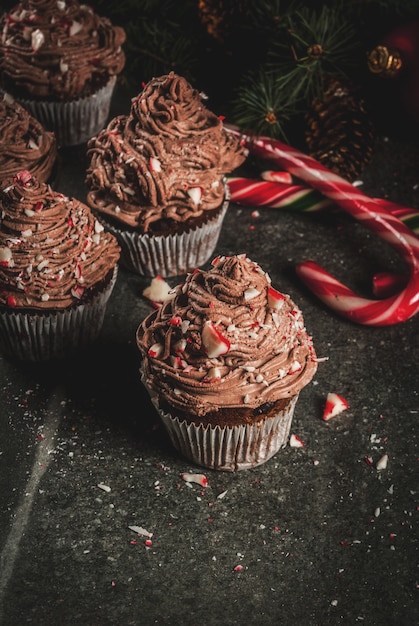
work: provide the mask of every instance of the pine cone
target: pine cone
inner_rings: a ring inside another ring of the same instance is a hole
[[[374,137],[373,125],[357,88],[350,84],[345,84],[337,79],[332,79],[324,93],[323,99],[315,99],[306,114],[307,127],[306,132],[306,141],[309,154],[331,170],[351,182],[358,178],[371,157],[372,153]]]

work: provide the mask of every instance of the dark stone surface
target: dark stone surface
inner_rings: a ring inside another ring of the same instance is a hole
[[[385,329],[359,326],[336,316],[305,290],[293,271],[297,262],[311,257],[361,294],[369,294],[371,277],[376,271],[404,268],[400,258],[387,244],[344,213],[300,214],[264,209],[254,218],[249,208],[230,207],[215,254],[245,253],[270,273],[274,287],[291,294],[302,310],[319,355],[330,359],[320,365],[314,381],[300,394],[292,429],[305,443],[305,448],[286,447],[263,466],[236,474],[205,471],[210,486],[188,485],[181,480],[182,471],[203,471],[178,457],[158,421],[138,379],[139,356],[133,339],[137,324],[152,309],[140,294],[149,281],[121,269],[99,341],[87,351],[58,364],[24,365],[0,359],[1,382],[0,405],[0,622],[6,626],[37,625],[88,626],[127,625],[259,625],[412,624],[418,622],[417,533],[418,356],[419,317]],[[414,139],[379,138],[362,187],[367,193],[419,207],[419,147]],[[60,172],[55,184],[60,191],[84,199],[85,146],[62,151]],[[348,399],[351,408],[326,424],[320,419],[325,396],[332,390]],[[150,548],[128,526],[139,525],[154,533]],[[374,465],[385,452],[389,455],[388,468],[379,472]],[[100,482],[110,487],[109,493],[97,487]]]

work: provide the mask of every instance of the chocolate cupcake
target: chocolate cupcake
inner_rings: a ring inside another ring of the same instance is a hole
[[[176,288],[174,295],[140,324],[137,331],[137,344],[142,356],[141,377],[175,447],[188,459],[200,465],[214,469],[233,471],[253,467],[265,462],[287,443],[294,411],[300,391],[310,382],[317,369],[317,360],[312,341],[305,328],[301,311],[288,295],[281,294],[271,286],[269,278],[256,263],[242,255],[215,259],[210,270],[190,272],[184,284]]]
[[[121,260],[126,266],[142,275],[153,276],[158,275],[167,276],[183,274],[205,263],[211,256],[216,245],[228,202],[224,176],[244,162],[246,154],[237,138],[225,130],[221,119],[204,107],[202,95],[183,78],[173,73],[151,80],[137,97],[133,99],[129,115],[116,117],[94,138],[88,142],[88,156],[90,160],[86,181],[90,189],[87,200],[89,205],[118,239],[122,250]]]
[[[28,171],[21,171],[14,178],[3,182],[0,191],[0,350],[9,357],[22,360],[37,361],[62,357],[92,342],[101,330],[106,306],[115,282],[120,249],[113,236],[106,232],[87,206],[74,199],[52,190],[48,184],[38,182]]]
[[[22,170],[28,170],[41,182],[47,182],[50,178],[57,155],[57,146],[55,137],[51,132],[47,132],[40,123],[25,109],[20,105],[8,94],[0,95],[0,182],[15,175]]]
[[[97,15],[91,7],[74,0],[22,0],[9,12],[0,17],[0,86],[6,92],[11,94],[41,122],[45,128],[55,132],[59,144],[63,146],[83,143],[103,127],[108,117],[110,102],[117,76],[125,65],[125,56],[120,46],[126,41],[124,29],[112,25],[108,19]]]

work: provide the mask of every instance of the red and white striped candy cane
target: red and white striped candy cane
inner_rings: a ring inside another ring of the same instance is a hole
[[[244,206],[285,209],[300,212],[315,212],[336,206],[334,202],[316,190],[300,184],[277,182],[273,180],[252,179],[244,177],[227,177],[230,194],[230,201]],[[419,236],[419,211],[396,204],[388,200],[378,200],[383,208],[397,217],[414,232]]]
[[[409,266],[409,277],[406,286],[397,293],[385,299],[374,300],[358,296],[354,292],[337,280],[324,269],[312,260],[300,263],[297,267],[297,273],[306,285],[328,306],[343,316],[357,323],[374,326],[384,326],[406,321],[419,311],[419,241],[401,221],[382,206],[379,199],[371,198],[314,159],[296,149],[276,140],[265,137],[245,137],[250,152],[261,158],[273,160],[278,165],[323,194],[386,241],[400,253]]]

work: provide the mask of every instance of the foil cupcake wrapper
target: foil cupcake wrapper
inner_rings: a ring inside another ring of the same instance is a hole
[[[107,230],[113,234],[117,239],[121,248],[121,258],[120,263],[130,270],[140,275],[153,277],[159,275],[163,277],[176,276],[185,274],[205,264],[210,258],[217,244],[224,218],[230,201],[225,200],[222,208],[215,219],[209,221],[201,226],[187,232],[165,236],[156,236],[130,231],[125,231],[115,227],[99,215],[98,217]]]
[[[37,362],[63,358],[90,344],[98,337],[103,324],[107,303],[114,287],[118,275],[116,266],[112,277],[104,289],[96,294],[89,302],[61,311],[34,313],[17,312],[0,310],[0,351],[7,357],[23,361],[32,361]]]
[[[265,463],[281,449],[287,445],[295,408],[299,395],[298,393],[290,398],[288,405],[274,416],[265,418],[253,423],[236,426],[228,426],[222,427],[191,423],[163,411],[159,408],[157,394],[147,386],[144,374],[140,369],[141,382],[149,394],[150,398],[168,433],[174,448],[190,461],[198,465],[209,469],[234,472],[255,467]]]
[[[111,98],[116,82],[116,76],[113,76],[105,86],[89,97],[67,102],[53,102],[14,98],[20,104],[30,111],[33,116],[39,120],[46,129],[54,132],[59,146],[69,146],[82,144],[95,135],[105,126],[109,114]]]

